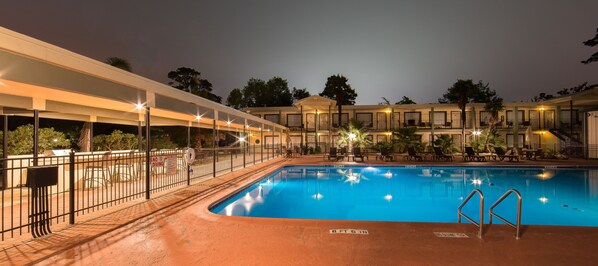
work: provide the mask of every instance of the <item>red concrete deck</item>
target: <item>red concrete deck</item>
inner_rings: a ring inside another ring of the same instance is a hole
[[[50,236],[4,247],[0,256],[0,264],[24,264],[38,262],[42,264],[78,264],[123,265],[127,264],[184,265],[296,265],[313,264],[336,265],[340,264],[411,265],[596,265],[598,261],[598,228],[533,226],[525,227],[522,239],[515,241],[513,228],[495,225],[486,228],[483,240],[476,237],[477,228],[470,224],[408,223],[306,220],[296,219],[275,219],[221,216],[210,213],[206,208],[213,202],[261,176],[285,164],[325,164],[319,156],[287,160],[280,163],[273,161],[266,166],[258,165],[176,191],[62,230]],[[509,165],[598,165],[596,161],[568,161],[544,162],[498,163]],[[329,230],[337,228],[367,229],[368,235],[329,234]],[[469,238],[437,238],[433,232],[455,232],[468,234]],[[485,163],[464,163],[468,165],[489,164]],[[382,162],[368,161],[373,164]]]

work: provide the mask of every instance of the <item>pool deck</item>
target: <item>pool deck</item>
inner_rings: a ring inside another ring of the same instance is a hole
[[[285,165],[315,165],[332,164],[322,160],[322,156],[307,156],[300,158],[274,160],[181,188],[148,201],[141,201],[60,230],[49,236],[21,242],[1,241],[0,265],[40,264],[125,265],[299,265],[311,264],[326,265],[566,265],[595,265],[598,260],[598,228],[584,227],[525,226],[521,240],[514,239],[514,230],[504,225],[486,226],[483,239],[476,238],[477,228],[470,224],[337,221],[235,217],[219,216],[208,211],[208,206],[224,196],[248,184],[267,173]],[[548,161],[497,162],[482,163],[472,162],[437,163],[429,162],[383,162],[370,159],[364,163],[342,162],[333,164],[354,165],[442,165],[575,166],[598,166],[598,161],[576,160]],[[366,235],[330,234],[329,229],[365,229],[370,233]],[[469,238],[439,238],[433,232],[465,233]]]

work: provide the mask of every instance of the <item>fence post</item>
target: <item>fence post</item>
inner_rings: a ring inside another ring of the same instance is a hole
[[[73,150],[69,153],[69,224],[74,224],[75,222],[75,154]]]
[[[151,168],[150,170],[151,165],[150,162],[151,158],[150,154],[151,150],[150,121],[150,108],[146,106],[146,123],[145,127],[146,135],[146,149],[145,160],[146,158],[145,164],[146,170],[145,183],[146,187],[145,196],[146,199],[150,199],[150,180]]]
[[[192,167],[190,163],[187,163],[187,183],[188,187],[190,185],[190,181],[191,177]]]

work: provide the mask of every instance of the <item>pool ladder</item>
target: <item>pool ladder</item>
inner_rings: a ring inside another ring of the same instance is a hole
[[[515,189],[510,189],[502,195],[489,209],[489,224],[492,224],[492,220],[493,216],[494,216],[502,221],[506,224],[515,229],[516,229],[516,239],[520,239],[521,216],[522,198],[521,194]],[[516,223],[514,224],[508,221],[504,218],[500,216],[493,211],[496,206],[498,205],[512,193],[514,193],[517,197],[517,212]]]
[[[521,215],[522,197],[520,193],[515,189],[510,189],[502,195],[489,209],[489,224],[492,224],[492,217],[494,216],[513,228],[516,229],[516,239],[520,239]],[[478,237],[482,239],[483,229],[484,203],[484,197],[482,191],[478,189],[474,189],[465,199],[458,208],[458,223],[461,223],[461,217],[463,217],[479,228]],[[517,212],[516,223],[514,224],[508,221],[504,218],[494,212],[494,208],[498,205],[512,193],[516,195],[518,200],[517,203]],[[479,222],[474,221],[474,220],[462,212],[462,209],[475,194],[479,194],[480,201]]]
[[[479,228],[478,237],[482,239],[483,227],[483,219],[484,201],[484,197],[482,191],[478,189],[474,189],[466,198],[461,204],[458,208],[458,223],[461,223],[461,217],[463,217]],[[480,210],[479,215],[480,219],[479,222],[476,222],[471,218],[462,212],[462,209],[467,203],[475,194],[479,194],[480,202]]]

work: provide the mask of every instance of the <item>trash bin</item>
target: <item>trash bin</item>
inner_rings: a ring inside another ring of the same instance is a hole
[[[27,168],[27,174],[26,187],[31,188],[31,200],[29,204],[30,210],[29,220],[30,222],[30,230],[34,238],[50,234],[51,233],[50,224],[49,200],[48,187],[51,186],[57,185],[58,181],[58,166],[36,166]]]

